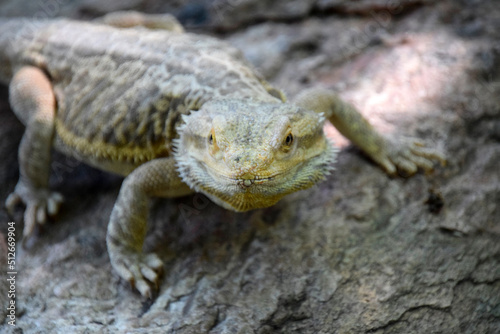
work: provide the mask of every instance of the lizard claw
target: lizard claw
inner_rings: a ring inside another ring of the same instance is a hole
[[[385,169],[387,173],[392,175],[396,173],[398,170],[410,176],[416,173],[420,168],[427,172],[431,171],[433,169],[435,160],[439,161],[443,167],[446,163],[446,160],[443,154],[437,150],[424,147],[424,143],[418,140],[414,140],[398,142],[387,140],[386,145],[379,156],[375,157],[375,161],[381,165]]]
[[[51,192],[50,190],[46,189],[35,188],[20,180],[16,186],[14,192],[9,195],[5,201],[5,205],[9,214],[13,215],[16,206],[20,203],[24,203],[26,207],[24,214],[24,223],[23,238],[29,238],[33,233],[37,225],[44,225],[50,216],[54,216],[58,213],[60,206],[64,199],[62,195],[56,192]]]
[[[113,267],[121,278],[129,282],[131,286],[136,288],[142,296],[151,299],[158,289],[159,278],[163,270],[163,263],[157,255],[153,253],[146,254],[138,253],[132,250],[123,248],[114,247],[113,251],[109,251],[111,263]]]
[[[5,206],[9,215],[12,216],[14,213],[14,209],[17,205],[21,203],[22,201],[21,197],[15,192],[12,192],[7,198],[5,202]]]

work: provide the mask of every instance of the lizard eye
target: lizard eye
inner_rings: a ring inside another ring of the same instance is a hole
[[[219,149],[218,145],[217,144],[215,133],[215,129],[214,131],[213,127],[207,138],[208,148],[209,151],[212,155],[217,153]]]
[[[283,151],[288,152],[290,149],[294,141],[294,137],[292,133],[290,131],[286,136],[283,141],[282,148]]]
[[[214,129],[212,129],[208,137],[208,143],[209,145],[213,145],[215,141],[215,133]]]

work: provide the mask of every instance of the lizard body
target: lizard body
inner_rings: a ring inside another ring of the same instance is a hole
[[[399,168],[411,174],[419,168],[432,169],[432,159],[444,160],[440,154],[413,143],[395,143],[378,134],[356,110],[329,91],[317,89],[304,92],[292,103],[287,101],[282,93],[270,85],[249,66],[236,48],[212,37],[183,33],[179,25],[168,23],[169,30],[121,29],[104,24],[59,20],[29,22],[20,20],[0,20],[0,81],[9,84],[11,107],[27,128],[19,149],[20,178],[15,190],[5,202],[10,212],[18,201],[26,204],[24,236],[28,238],[36,225],[44,223],[47,215],[55,214],[62,200],[61,195],[50,191],[48,184],[51,146],[100,169],[126,176],[110,218],[107,241],[111,263],[121,277],[133,283],[143,296],[151,296],[151,283],[155,284],[163,262],[154,254],[143,254],[142,248],[146,232],[149,199],[156,196],[165,197],[181,196],[194,191],[202,192],[219,205],[238,212],[270,206],[289,193],[310,187],[324,178],[332,168],[336,152],[322,131],[325,117],[391,175]]]
[[[276,98],[269,94],[270,87],[247,67],[238,50],[219,40],[199,35],[172,33],[161,31],[143,31],[132,29],[119,30],[110,26],[64,20],[40,22],[25,22],[14,20],[3,23],[4,30],[16,32],[0,40],[0,47],[8,52],[9,60],[2,62],[3,73],[14,73],[22,66],[31,65],[42,69],[50,79],[57,102],[56,132],[55,147],[99,168],[125,175],[142,163],[171,153],[171,140],[176,137],[176,128],[180,115],[198,109],[204,102],[217,98],[253,98],[258,100],[275,102]],[[7,74],[0,78],[7,83],[11,80]],[[109,161],[117,161],[117,165],[110,165]],[[281,94],[276,89],[273,94]]]

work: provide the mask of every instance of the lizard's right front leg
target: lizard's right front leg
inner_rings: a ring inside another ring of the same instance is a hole
[[[111,263],[120,277],[130,282],[144,297],[152,298],[152,292],[150,284],[157,285],[159,273],[163,267],[163,263],[155,253],[144,254],[142,249],[147,230],[147,223],[149,208],[149,201],[151,197],[174,197],[186,195],[192,192],[181,180],[176,171],[174,158],[161,158],[150,161],[140,166],[125,178],[121,188],[119,196],[112,211],[107,236],[107,245]]]
[[[63,199],[61,195],[55,192],[51,192],[48,187],[52,143],[54,134],[54,122],[56,106],[56,102],[51,83],[43,71],[36,67],[26,66],[16,72],[9,86],[9,96],[11,105],[18,118],[27,126],[20,145],[18,154],[20,173],[20,178],[13,193],[9,195],[5,203],[10,215],[18,202],[23,202],[26,206],[24,217],[23,243],[32,233],[36,225],[45,223],[47,216],[56,214]]]

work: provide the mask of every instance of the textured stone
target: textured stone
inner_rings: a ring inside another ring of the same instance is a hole
[[[31,247],[23,251],[18,243],[18,329],[25,333],[85,333],[89,332],[184,333],[496,333],[500,327],[500,197],[499,86],[498,21],[500,10],[492,1],[444,1],[402,13],[382,25],[369,16],[336,16],[312,17],[290,23],[262,22],[224,37],[239,47],[272,82],[285,89],[291,98],[304,87],[317,85],[338,90],[341,96],[357,105],[376,127],[387,133],[419,137],[445,151],[450,164],[429,175],[419,174],[412,178],[390,178],[328,128],[328,132],[342,145],[335,173],[317,187],[288,196],[274,207],[241,214],[223,210],[199,195],[171,200],[158,200],[152,203],[151,226],[146,248],[158,251],[167,266],[158,299],[146,302],[113,274],[105,248],[106,225],[119,189],[120,179],[94,170],[56,154],[51,182],[67,199],[59,218],[41,231]],[[14,187],[18,177],[17,147],[24,129],[8,108],[6,87],[0,87],[0,202]],[[471,35],[460,33],[466,25],[480,19],[483,27]],[[2,206],[0,210],[0,232],[5,236],[9,219]],[[20,212],[13,217],[20,236],[23,227]],[[234,10],[250,12],[248,1]],[[258,12],[240,14],[245,20]],[[280,0],[268,6],[284,6]],[[192,208],[182,215],[179,208]],[[6,295],[2,292],[0,302],[5,303]],[[150,1],[148,6],[162,6]]]

